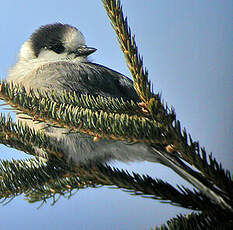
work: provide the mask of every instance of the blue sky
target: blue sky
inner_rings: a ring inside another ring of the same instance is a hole
[[[232,141],[233,137],[232,130],[233,125],[232,112],[233,105],[232,94],[233,73],[232,56],[232,45],[233,35],[231,22],[233,9],[233,3],[229,0],[199,0],[195,1],[179,0],[138,1],[130,0],[123,2],[123,8],[136,39],[139,50],[143,56],[145,66],[149,71],[149,76],[153,84],[154,91],[161,92],[164,99],[168,104],[174,106],[178,117],[194,139],[198,139],[208,152],[212,152],[215,157],[222,162],[224,167],[233,169]],[[55,206],[45,205],[39,211],[35,208],[39,205],[31,205],[23,201],[22,197],[17,198],[7,206],[1,207],[0,212],[2,218],[1,229],[62,229],[148,229],[164,222],[175,215],[187,211],[151,200],[133,196],[118,190],[105,188],[83,190],[69,200],[62,199]],[[87,45],[98,48],[96,53],[91,56],[93,61],[104,65],[130,76],[122,53],[100,0],[92,1],[68,1],[30,1],[24,0],[22,1],[5,1],[1,3],[0,24],[0,44],[1,54],[0,77],[4,78],[9,68],[14,64],[20,47],[33,31],[42,25],[55,22],[67,23],[77,27],[85,35]],[[158,165],[144,162],[127,165],[119,163],[114,165],[167,180],[174,184],[179,183],[186,184],[182,180],[168,169]],[[1,158],[12,157],[19,158],[24,157],[17,152],[0,145]]]

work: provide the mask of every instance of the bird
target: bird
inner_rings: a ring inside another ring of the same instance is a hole
[[[28,91],[33,90],[45,91],[48,95],[55,90],[58,95],[62,95],[64,90],[78,94],[84,94],[96,96],[100,95],[105,97],[122,98],[125,100],[132,100],[137,103],[141,101],[134,87],[132,80],[116,71],[102,65],[94,63],[89,60],[89,56],[98,49],[89,47],[85,43],[85,39],[82,33],[76,28],[67,24],[55,23],[42,26],[37,29],[21,47],[18,60],[14,66],[9,70],[6,81],[21,85]],[[86,134],[70,132],[65,128],[54,127],[49,124],[32,120],[27,116],[17,115],[19,121],[26,124],[37,131],[43,132],[54,139],[61,149],[65,154],[65,158],[72,161],[77,164],[86,164],[90,162],[103,163],[110,161],[117,160],[125,162],[134,161],[149,161],[156,162],[160,160],[147,144],[139,143],[130,144],[124,141],[108,140],[102,138],[95,142],[92,137]],[[37,152],[44,152],[40,149],[36,148]]]
[[[7,82],[22,85],[28,92],[32,89],[34,92],[41,91],[50,96],[55,90],[58,96],[63,94],[64,90],[77,93],[77,95],[83,94],[97,96],[120,98],[133,101],[139,103],[140,99],[133,85],[132,80],[114,70],[99,64],[94,63],[89,60],[89,56],[97,50],[86,45],[84,35],[76,28],[68,24],[56,23],[40,26],[22,46],[20,50],[18,60],[14,66],[10,69],[7,75]],[[92,137],[87,134],[70,132],[67,128],[60,128],[44,122],[39,122],[34,120],[27,115],[20,114],[16,117],[20,122],[24,123],[38,132],[43,132],[54,140],[65,155],[67,162],[71,161],[77,165],[100,164],[104,164],[116,160],[124,162],[137,161],[143,161],[158,162],[170,168],[188,181],[205,194],[217,202],[226,204],[214,191],[214,189],[210,192],[209,184],[201,174],[196,172],[182,161],[176,155],[165,150],[145,143],[127,143],[126,141],[112,140],[101,138],[97,141]],[[45,151],[36,147],[34,147],[40,157]]]

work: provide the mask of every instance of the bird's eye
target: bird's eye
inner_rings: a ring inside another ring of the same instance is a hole
[[[49,49],[54,51],[55,52],[59,54],[62,53],[65,49],[63,45],[61,44],[55,44],[53,45],[47,48],[49,48]]]

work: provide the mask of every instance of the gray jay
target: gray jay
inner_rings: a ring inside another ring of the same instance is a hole
[[[20,50],[19,59],[15,66],[8,72],[7,81],[23,85],[28,91],[29,89],[44,91],[48,94],[55,90],[58,95],[63,93],[63,90],[84,94],[108,96],[139,102],[139,98],[134,88],[131,80],[119,73],[101,65],[90,62],[86,57],[97,50],[86,46],[84,38],[80,31],[70,25],[57,23],[41,27],[32,34],[28,41],[25,42]],[[104,139],[94,142],[93,137],[80,133],[71,133],[68,129],[62,128],[54,127],[46,123],[39,123],[21,115],[17,118],[36,130],[44,132],[48,135],[56,140],[59,146],[63,151],[67,159],[71,159],[77,164],[86,164],[90,162],[94,162],[103,163],[110,160],[131,161],[144,161],[161,162],[175,171],[180,175],[216,201],[222,203],[224,201],[211,191],[211,195],[205,192],[210,190],[204,184],[199,181],[200,175],[195,172],[173,155],[163,150],[152,149],[152,147],[142,143],[128,144],[122,141],[117,141]],[[39,153],[43,153],[41,149],[36,149]]]
[[[32,34],[28,41],[23,44],[20,50],[18,63],[8,72],[7,81],[23,85],[28,90],[30,89],[50,92],[54,89],[58,95],[62,94],[63,90],[73,91],[73,92],[85,94],[106,96],[131,100],[138,102],[139,98],[134,88],[131,80],[119,73],[104,66],[90,62],[86,57],[96,51],[96,48],[86,47],[84,37],[81,32],[74,27],[66,24],[56,23],[47,25],[41,27]],[[76,133],[69,133],[67,129],[53,127],[47,124],[30,120],[27,116],[23,117],[20,115],[18,119],[37,130],[43,131],[48,135],[56,139],[68,159],[71,159],[78,164],[92,161],[105,162],[109,160],[132,161],[141,161],[145,160],[152,161],[157,161],[156,156],[146,144],[128,144],[122,141],[117,141],[101,139],[97,142],[93,142],[93,137],[84,134]]]

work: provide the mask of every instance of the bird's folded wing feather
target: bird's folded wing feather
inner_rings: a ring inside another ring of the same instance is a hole
[[[79,94],[83,94],[107,96],[111,97],[122,98],[126,100],[130,100],[139,101],[139,97],[136,92],[133,86],[133,82],[128,78],[124,76],[119,73],[108,68],[94,63],[87,62],[78,64],[79,63],[64,61],[60,61],[56,62],[51,62],[47,64],[41,65],[36,71],[36,72],[32,78],[36,81],[35,88],[37,83],[42,89],[47,91],[55,89],[59,94],[60,91],[65,89]]]

